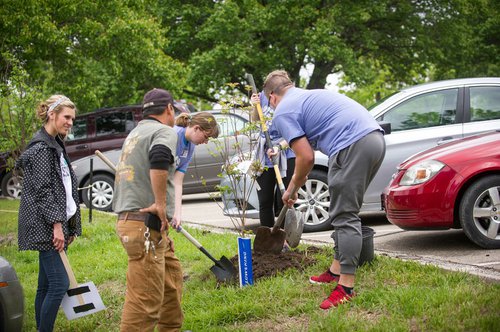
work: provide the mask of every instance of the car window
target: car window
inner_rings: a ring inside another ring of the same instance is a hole
[[[71,129],[71,131],[67,138],[68,141],[74,140],[83,139],[87,138],[87,119],[88,118],[85,117],[81,118],[76,118],[73,123],[73,125]]]
[[[388,111],[376,120],[390,122],[392,131],[396,131],[423,128],[451,124],[455,123],[455,119],[457,107],[458,89],[448,89],[427,93],[413,97],[401,103]]]
[[[220,133],[219,137],[232,136],[236,134],[242,130],[245,126],[246,121],[239,117],[229,114],[214,114],[214,118],[215,117],[218,124]]]
[[[119,133],[128,133],[134,128],[134,124],[132,112],[115,112],[117,113],[104,114],[96,117],[96,136],[101,136],[114,134]]]
[[[470,87],[470,104],[471,122],[488,120],[500,119],[500,87]]]

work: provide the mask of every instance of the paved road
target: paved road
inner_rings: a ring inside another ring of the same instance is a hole
[[[425,264],[433,264],[449,270],[458,270],[468,272],[496,282],[500,282],[500,250],[485,250],[478,247],[468,240],[464,233],[460,230],[430,231],[404,231],[388,222],[383,214],[362,214],[363,224],[375,229],[374,244],[376,254],[385,255],[402,259],[415,260]],[[222,202],[211,200],[207,194],[196,194],[194,195],[184,195],[183,200],[183,221],[189,224],[223,230],[238,230],[239,224],[232,222],[230,218],[223,215],[222,210]],[[331,231],[326,232],[304,233],[302,237],[303,242],[321,245],[332,245],[333,243],[330,237]],[[249,219],[246,224],[246,229],[254,229],[259,226],[259,220]]]

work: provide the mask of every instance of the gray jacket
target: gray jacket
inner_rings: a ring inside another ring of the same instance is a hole
[[[36,250],[41,251],[54,250],[53,241],[53,224],[61,221],[65,239],[68,240],[69,236],[81,235],[81,220],[77,187],[77,178],[73,170],[69,166],[72,183],[72,195],[78,209],[75,214],[68,222],[66,212],[66,195],[61,173],[60,158],[61,152],[70,166],[70,162],[65,150],[64,144],[59,138],[55,138],[48,134],[42,127],[34,136],[21,156],[16,163],[16,168],[22,172],[23,178],[23,186],[20,205],[18,223],[18,238],[19,250]]]

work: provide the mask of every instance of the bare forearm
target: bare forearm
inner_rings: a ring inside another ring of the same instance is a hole
[[[295,161],[295,165],[294,174],[292,178],[291,184],[293,183],[294,186],[299,187],[303,186],[307,180],[308,175],[312,169],[314,164],[314,159],[307,158],[303,158],[305,157],[297,155]]]
[[[182,207],[183,184],[184,173],[177,171],[176,171],[174,176],[175,194],[175,214],[177,215],[181,213]]]
[[[307,177],[309,173],[312,169],[314,165],[314,151],[305,137],[301,137],[292,143],[291,147],[294,152],[296,156],[294,174],[292,178],[291,184],[295,185],[296,187],[300,187],[306,183]]]

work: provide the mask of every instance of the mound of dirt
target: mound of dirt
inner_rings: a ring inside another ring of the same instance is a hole
[[[316,259],[311,255],[318,252],[322,249],[312,246],[302,250],[295,250],[284,252],[277,254],[252,252],[253,276],[255,281],[261,278],[275,276],[278,272],[282,272],[291,268],[301,271],[307,267],[316,263]],[[236,255],[230,259],[237,269],[238,263],[238,256]]]

